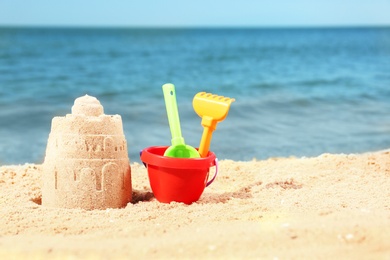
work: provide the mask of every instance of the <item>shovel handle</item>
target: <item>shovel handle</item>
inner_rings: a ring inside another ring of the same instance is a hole
[[[166,108],[169,124],[172,137],[172,145],[183,145],[185,144],[184,139],[181,132],[180,122],[176,98],[175,86],[171,83],[167,83],[162,86],[164,97]]]

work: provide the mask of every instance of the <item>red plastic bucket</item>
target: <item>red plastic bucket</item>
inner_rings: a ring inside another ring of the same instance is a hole
[[[155,197],[159,202],[168,203],[175,201],[190,204],[198,200],[203,192],[204,188],[210,185],[214,180],[218,172],[218,165],[216,156],[213,152],[209,152],[206,158],[174,158],[163,156],[164,153],[168,146],[155,146],[146,148],[140,154],[141,160],[147,168],[150,185]],[[209,172],[209,168],[215,165],[215,173],[212,179],[208,182]]]

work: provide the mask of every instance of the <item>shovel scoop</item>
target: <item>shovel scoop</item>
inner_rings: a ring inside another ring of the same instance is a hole
[[[231,104],[236,99],[227,97],[215,95],[215,94],[203,92],[198,92],[195,96],[193,100],[193,107],[195,111],[202,119],[201,123],[204,129],[199,147],[199,153],[202,158],[207,156],[209,149],[213,131],[216,129],[217,123],[223,121],[226,117],[228,113]]]
[[[184,138],[182,137],[179,117],[176,99],[176,95],[175,88],[173,84],[167,83],[162,86],[167,113],[170,129],[172,137],[171,142],[172,145],[164,152],[164,156],[172,157],[177,158],[200,158],[199,152],[193,147],[185,144]]]

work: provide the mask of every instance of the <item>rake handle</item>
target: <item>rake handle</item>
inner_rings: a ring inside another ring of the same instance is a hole
[[[204,116],[202,117],[202,121],[201,123],[204,128],[201,140],[198,151],[200,155],[202,158],[207,157],[207,155],[209,151],[213,131],[216,129],[217,121],[213,120],[213,117]]]

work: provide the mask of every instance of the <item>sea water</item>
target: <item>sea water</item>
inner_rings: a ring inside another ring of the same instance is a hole
[[[390,148],[390,28],[364,28],[212,29],[77,28],[4,28],[0,29],[0,164],[43,163],[52,117],[69,114],[75,98],[87,94],[97,97],[104,107],[106,114],[121,114],[131,162],[139,161],[139,153],[144,147],[159,145],[170,145],[171,138],[161,86],[168,82],[175,84],[183,137],[187,144],[198,147],[203,130],[200,119],[192,109],[192,99],[196,93],[204,91],[235,98],[226,119],[218,124],[211,143],[211,149],[221,159],[246,160],[286,156],[316,156],[323,153],[355,153]]]

